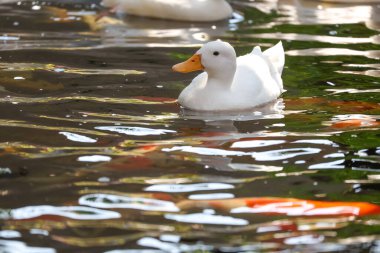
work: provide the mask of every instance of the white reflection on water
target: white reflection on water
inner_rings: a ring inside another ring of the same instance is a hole
[[[137,244],[141,246],[146,247],[156,248],[162,250],[158,252],[162,252],[178,253],[183,252],[204,252],[209,251],[213,249],[213,246],[211,246],[200,244],[189,245],[187,244],[181,244],[166,242],[164,242],[152,237],[143,237],[137,241]]]
[[[347,74],[363,75],[375,77],[380,77],[380,70],[368,70],[364,71],[336,71],[336,73]],[[380,89],[366,89],[368,90],[363,90],[363,92],[361,93],[368,92],[380,92]],[[359,93],[361,92],[356,92]]]
[[[283,160],[303,155],[316,154],[321,152],[321,149],[317,148],[293,148],[273,150],[268,151],[256,152],[251,152],[233,151],[220,149],[199,147],[185,146],[175,146],[171,148],[165,148],[161,150],[167,152],[179,151],[198,154],[200,155],[215,156],[251,156],[258,161],[270,161]]]
[[[326,2],[322,1],[292,0],[278,0],[279,12],[287,17],[280,19],[293,24],[342,24],[365,23],[371,29],[376,29],[380,28],[379,7],[374,4],[369,4],[372,0],[364,1],[358,1],[338,0]]]
[[[98,13],[94,11],[87,11],[83,10],[81,11],[73,11],[67,12],[67,15],[72,16],[82,16],[91,15],[95,15]]]
[[[32,247],[27,245],[23,242],[6,240],[0,240],[0,251],[4,253],[13,253],[11,252],[18,253],[55,253],[56,251],[55,249],[51,248],[36,247]]]
[[[140,249],[130,249],[126,250],[114,250],[103,252],[106,253],[163,253],[163,251],[159,250]]]
[[[24,219],[30,219],[38,217],[45,215],[49,215],[60,216],[72,219],[81,220],[95,220],[112,219],[119,218],[122,216],[117,212],[88,207],[78,206],[64,206],[58,207],[54,206],[42,205],[40,206],[29,206],[20,208],[12,209],[9,214],[1,214],[0,219],[13,219],[17,220]]]
[[[224,149],[209,148],[199,147],[185,146],[175,146],[171,148],[163,148],[162,151],[167,152],[180,151],[184,152],[195,153],[201,155],[207,155],[226,156],[238,156],[249,155],[245,152],[238,151],[222,150]]]
[[[230,189],[236,188],[233,185],[224,183],[199,183],[197,184],[163,184],[153,185],[146,188],[145,187],[145,191],[170,192],[185,192],[204,191]]]
[[[332,146],[336,147],[340,146],[338,145],[332,141],[324,139],[305,139],[303,140],[299,140],[292,142],[295,143],[305,143],[316,144]]]
[[[343,153],[341,153],[337,152],[339,153],[334,153],[328,154],[323,156],[323,158],[340,158],[345,157],[345,154]]]
[[[189,199],[196,200],[208,200],[225,199],[230,199],[235,197],[235,195],[231,193],[212,193],[210,194],[193,194],[188,197]]]
[[[48,230],[34,228],[29,230],[30,234],[38,235],[49,236],[49,234],[50,234]]]
[[[344,37],[328,36],[316,35],[312,35],[292,33],[263,33],[259,34],[253,34],[246,37],[272,39],[280,40],[303,41],[314,41],[333,44],[364,44],[371,43],[378,44],[378,40],[377,36],[373,36],[368,38],[366,37],[362,38]]]
[[[83,196],[79,199],[79,204],[99,208],[126,208],[142,210],[151,211],[158,211],[175,212],[179,211],[178,207],[174,203],[167,201],[145,198],[140,198],[123,196],[107,194],[91,194]]]
[[[336,71],[337,73],[348,74],[354,74],[371,76],[376,77],[380,77],[380,64],[343,64],[344,67],[355,68],[367,69],[369,70],[357,71],[351,70],[343,71],[345,70],[340,70]],[[351,93],[370,92],[380,92],[380,89],[374,89],[358,90],[355,92],[356,89],[352,89],[352,92],[348,92]],[[379,44],[380,42],[380,35],[378,35],[379,39]]]
[[[343,159],[339,160],[338,160],[330,162],[322,163],[311,165],[307,168],[312,169],[344,169],[345,167],[344,162],[346,161]]]
[[[232,144],[231,148],[247,148],[262,147],[281,144],[287,142],[283,140],[249,140],[247,141],[239,141]]]
[[[223,246],[220,248],[221,252],[229,253],[233,253],[240,252],[238,253],[249,252],[279,252],[278,250],[281,244],[269,242],[259,242],[261,243],[247,245],[237,246]],[[267,251],[270,250],[272,251]],[[284,251],[279,251],[282,252]]]
[[[0,36],[0,40],[5,41],[17,41],[21,38],[13,36],[12,36],[2,35],[4,36]]]
[[[300,235],[302,236],[298,236],[287,238],[284,241],[284,243],[290,245],[309,244],[315,244],[323,242],[325,238],[323,235]]]
[[[277,166],[260,165],[256,164],[240,163],[230,163],[229,166],[230,167],[234,170],[252,171],[261,172],[271,172],[282,171],[283,167]]]
[[[170,242],[174,242],[176,243],[180,242],[181,238],[181,236],[173,234],[161,234],[159,238],[162,241]]]
[[[284,160],[289,158],[293,158],[301,155],[316,154],[322,151],[318,148],[290,148],[288,149],[275,150],[260,152],[254,152],[252,155],[253,159],[254,158],[258,161],[267,161],[280,160]]]
[[[173,130],[163,129],[154,129],[141,127],[137,127],[117,126],[99,126],[94,129],[115,132],[127,135],[139,136],[156,135],[160,135],[170,133],[175,133],[177,132]]]
[[[190,223],[201,224],[224,225],[237,226],[242,226],[247,225],[250,223],[248,221],[243,219],[226,216],[212,214],[204,213],[194,213],[192,214],[165,214],[165,218],[170,220],[174,220],[178,222]]]
[[[107,162],[112,160],[112,158],[108,156],[100,155],[91,155],[87,156],[82,156],[78,157],[77,161],[84,162]]]
[[[59,132],[59,134],[63,135],[69,140],[77,142],[92,143],[98,142],[97,141],[97,140],[86,136],[73,133],[69,132]]]
[[[17,231],[13,230],[1,230],[0,233],[0,237],[5,238],[17,238],[21,237],[21,233]]]
[[[341,48],[309,48],[311,49],[307,49],[291,50],[287,51],[286,54],[292,56],[336,56],[341,55],[346,56],[344,55],[351,56],[363,56],[369,58],[375,59],[379,59],[380,57],[380,50],[374,50],[362,51],[349,49]]]
[[[336,94],[347,93],[351,94],[368,93],[379,93],[380,91],[380,89],[361,89],[363,90],[353,88],[350,88],[346,89],[326,89],[326,91],[330,91],[333,93],[331,94]]]

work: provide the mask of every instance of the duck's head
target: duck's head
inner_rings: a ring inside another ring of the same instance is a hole
[[[223,72],[227,69],[235,68],[236,64],[236,53],[233,47],[229,43],[218,40],[216,41],[208,42],[199,49],[192,57],[185,61],[177,64],[172,67],[173,71],[179,72],[186,73],[199,70],[204,70],[209,73]]]

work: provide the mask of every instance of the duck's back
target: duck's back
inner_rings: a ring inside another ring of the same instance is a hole
[[[278,75],[272,71],[273,66],[271,66],[267,59],[253,52],[251,53],[237,58],[237,69],[232,87],[233,93],[238,99],[242,106],[253,107],[267,103],[276,99],[279,97],[283,90],[281,76],[278,80]]]
[[[193,21],[197,22],[223,20],[232,16],[232,7],[224,0],[174,0],[176,1],[170,0],[103,0],[103,5],[108,7],[118,5],[117,9],[122,11],[127,14],[140,16],[183,21]]]

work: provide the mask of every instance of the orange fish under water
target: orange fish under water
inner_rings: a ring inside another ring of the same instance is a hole
[[[380,206],[366,202],[345,202],[325,201],[307,200],[291,198],[259,197],[257,198],[241,198],[221,200],[188,200],[178,203],[178,207],[182,209],[201,208],[211,208],[220,209],[234,213],[249,213],[272,214],[282,214],[290,216],[359,216],[380,214]]]
[[[344,120],[336,122],[331,125],[332,128],[340,128],[338,129],[347,128],[351,128],[366,127],[370,127],[379,126],[380,124],[380,122],[375,121],[377,120],[363,119],[350,119],[348,120]]]

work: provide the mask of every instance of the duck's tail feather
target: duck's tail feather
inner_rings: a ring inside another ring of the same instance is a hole
[[[268,49],[263,52],[263,55],[266,56],[281,76],[283,69],[285,62],[285,55],[284,50],[282,44],[282,42],[280,41],[274,46]]]
[[[260,46],[255,46],[252,51],[251,53],[257,55],[262,55],[262,52]]]
[[[284,51],[281,40],[279,43],[278,43],[274,46],[262,52],[260,47],[258,46],[254,47],[254,48],[251,53],[260,57],[266,61],[268,65],[272,78],[276,81],[282,93],[284,91],[283,86],[283,84],[281,76],[283,69],[285,61],[285,55]]]

